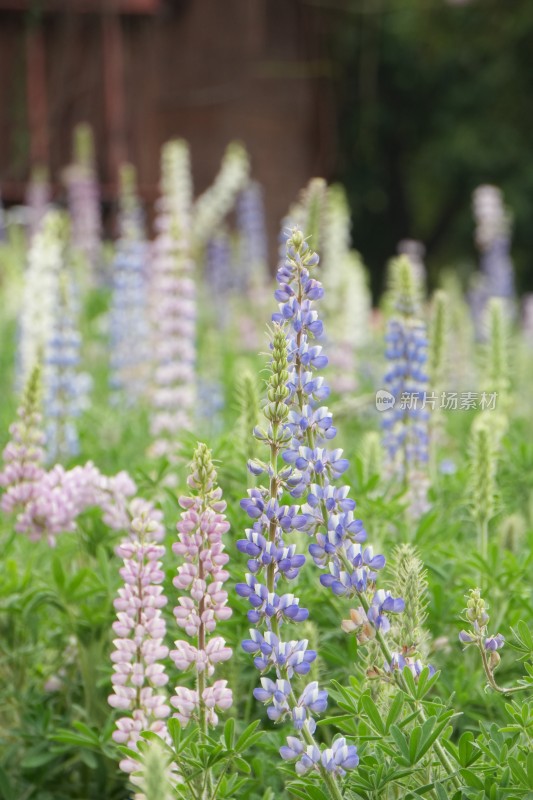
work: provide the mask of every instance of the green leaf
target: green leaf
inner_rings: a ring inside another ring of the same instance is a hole
[[[403,707],[404,701],[404,697],[401,692],[396,692],[396,693],[390,707],[385,724],[385,729],[386,733],[388,733],[392,724],[395,723],[399,716]]]
[[[480,779],[473,771],[466,769],[461,769],[460,773],[467,786],[476,789],[480,790],[484,790],[484,784]]]
[[[94,745],[98,746],[100,742],[99,738],[98,733],[82,722],[78,721],[73,721],[73,727],[77,730],[83,735],[90,741],[92,741]]]
[[[180,752],[181,739],[182,735],[182,728],[177,718],[172,717],[168,720],[167,724],[167,728],[169,732],[172,739],[173,744],[176,754]]]
[[[406,693],[409,697],[416,698],[417,696],[417,687],[414,680],[414,677],[409,667],[405,666],[401,673]]]
[[[247,774],[251,774],[251,767],[247,761],[240,757],[235,757],[233,761],[234,765],[241,771]]]
[[[381,735],[385,735],[386,732],[381,712],[379,711],[371,697],[365,694],[361,698],[362,707],[369,718],[375,730]]]
[[[241,753],[261,738],[265,734],[262,732],[255,732],[260,723],[260,720],[256,720],[247,727],[239,737],[235,745],[235,750],[240,753]]]
[[[436,672],[430,677],[430,672],[428,667],[425,667],[420,674],[416,688],[416,698],[420,701],[426,696],[438,680],[441,672]]]
[[[328,800],[328,796],[318,787],[308,783],[307,788],[308,797],[312,800]]]
[[[13,788],[7,774],[0,764],[0,797],[4,800],[16,800]]]
[[[409,748],[406,737],[402,732],[398,726],[392,724],[390,731],[392,737],[405,762],[409,765],[411,763],[410,758]]]
[[[458,761],[462,767],[468,767],[472,761],[475,753],[474,736],[471,731],[465,731],[460,738],[458,746]]]
[[[414,765],[418,760],[417,756],[418,748],[419,743],[422,736],[422,728],[417,726],[412,730],[409,743],[409,759],[411,764]]]
[[[34,769],[42,766],[54,760],[58,754],[50,750],[42,752],[35,752],[29,754],[21,760],[20,765],[23,769]]]
[[[226,722],[224,728],[224,739],[227,751],[230,751],[234,749],[235,737],[235,721],[233,717],[230,717]]]
[[[66,580],[66,576],[60,559],[58,556],[54,556],[52,563],[52,571],[55,582],[60,591],[62,592],[64,588]]]

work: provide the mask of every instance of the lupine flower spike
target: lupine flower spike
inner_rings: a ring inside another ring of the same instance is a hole
[[[429,457],[428,410],[426,399],[429,395],[426,369],[427,351],[426,326],[419,318],[420,289],[411,262],[404,256],[393,261],[391,265],[392,288],[391,295],[395,315],[389,320],[386,338],[387,344],[386,355],[391,364],[385,378],[385,386],[395,400],[382,414],[385,447],[387,454],[391,476],[402,482],[408,493],[409,510],[412,517],[417,518],[428,510],[427,492],[429,487],[428,466]]]
[[[88,373],[79,372],[81,340],[77,322],[77,305],[73,280],[67,269],[63,269],[59,277],[57,312],[51,337],[45,352],[44,364],[46,381],[45,409],[47,450],[49,460],[54,461],[76,456],[79,452],[79,442],[76,420],[88,404],[88,396],[91,385],[91,379]]]
[[[293,497],[303,497],[305,504],[290,511],[291,517],[315,540],[308,549],[315,563],[323,572],[319,581],[336,595],[356,599],[358,606],[343,627],[348,631],[356,631],[361,641],[374,637],[377,630],[384,634],[390,629],[389,613],[400,613],[404,607],[403,600],[382,589],[376,590],[377,573],[385,564],[384,555],[374,553],[371,546],[363,546],[367,537],[362,522],[354,517],[355,501],[349,497],[349,487],[334,485],[350,465],[340,449],[329,449],[328,444],[336,435],[331,412],[319,403],[329,395],[329,389],[322,376],[316,374],[329,363],[320,345],[313,343],[323,335],[323,325],[314,304],[323,296],[322,285],[309,273],[318,263],[318,256],[312,252],[298,229],[293,229],[287,243],[287,255],[277,274],[279,286],[275,296],[279,303],[279,312],[273,315],[274,322],[281,325],[288,338],[288,374],[286,383],[288,411],[280,445],[283,459],[290,468],[290,491]],[[268,434],[259,431],[259,435],[268,441]],[[260,465],[254,466],[257,473],[265,467]]]
[[[113,737],[116,742],[136,751],[141,731],[151,730],[164,739],[168,738],[165,721],[171,710],[159,689],[169,682],[162,661],[168,654],[168,648],[164,643],[166,627],[161,610],[167,603],[161,584],[164,577],[161,561],[165,548],[155,542],[153,537],[160,529],[159,518],[152,519],[148,509],[144,509],[131,523],[131,536],[123,541],[115,552],[125,562],[120,572],[125,584],[114,603],[118,618],[113,624],[115,650],[111,657],[114,663],[113,692],[107,700],[112,707],[129,714],[118,719]],[[120,763],[121,769],[129,774],[139,769],[139,761],[127,755]]]
[[[391,638],[399,645],[399,651],[396,655],[399,662],[410,667],[415,677],[419,674],[429,653],[429,635],[424,626],[427,618],[428,590],[427,572],[415,548],[409,544],[398,545],[393,554],[393,566],[391,571],[394,576],[393,585],[393,592],[404,597],[405,607],[404,613],[398,616],[391,632]],[[433,667],[429,666],[430,675],[434,673]]]
[[[149,358],[149,334],[147,301],[147,277],[148,247],[145,237],[141,205],[136,193],[134,168],[127,164],[121,169],[120,234],[112,267],[112,297],[110,313],[110,384],[115,402],[135,403],[141,396],[145,388]]]
[[[87,123],[80,123],[74,131],[74,162],[66,173],[66,178],[68,193],[68,201],[72,222],[72,232],[73,246],[83,257],[91,268],[95,271],[100,266],[102,226],[101,222],[99,188],[95,165],[94,144],[92,129]]]
[[[488,554],[488,529],[489,523],[496,511],[496,498],[497,492],[496,477],[498,462],[498,438],[497,431],[490,426],[482,415],[474,421],[470,437],[470,457],[468,491],[472,516],[476,525],[478,536],[478,552],[485,561]]]
[[[268,282],[268,254],[265,215],[262,187],[256,182],[250,182],[239,194],[236,204],[236,217],[239,236],[239,280],[247,289],[254,292],[261,291]]]
[[[268,425],[266,429],[258,427],[254,432],[255,437],[269,446],[270,456],[268,464],[257,459],[248,463],[253,475],[267,475],[268,485],[248,490],[248,498],[241,501],[241,505],[253,522],[252,527],[246,530],[246,538],[236,542],[239,550],[249,556],[246,582],[237,584],[236,590],[240,596],[247,598],[251,606],[247,616],[251,624],[250,637],[243,642],[243,649],[254,656],[254,664],[261,673],[261,687],[254,690],[254,698],[266,704],[269,718],[276,722],[291,720],[297,734],[288,737],[287,744],[280,751],[283,760],[296,760],[296,773],[303,774],[312,770],[320,773],[333,797],[340,797],[336,779],[358,763],[356,748],[338,739],[332,751],[320,749],[313,736],[316,726],[314,716],[327,708],[327,691],[320,689],[316,681],[309,682],[302,690],[297,689],[297,677],[307,675],[317,655],[316,651],[308,649],[308,640],[289,639],[283,635],[286,628],[307,619],[308,612],[292,592],[283,593],[283,583],[297,578],[306,556],[297,554],[295,545],[286,545],[285,535],[306,525],[309,518],[296,506],[279,505],[282,494],[301,484],[301,475],[296,466],[282,464],[279,457],[291,439],[288,402],[290,395],[289,380],[288,343],[283,329],[276,324],[273,335],[271,369],[264,412]]]
[[[385,660],[385,671],[395,671],[411,665],[402,663],[388,647],[386,635],[392,626],[388,615],[403,612],[405,605],[403,599],[394,597],[390,591],[376,588],[377,573],[385,564],[384,556],[375,554],[370,546],[363,547],[366,537],[362,522],[353,518],[355,502],[348,497],[349,487],[336,487],[335,480],[348,468],[348,462],[342,458],[342,450],[328,450],[327,443],[336,434],[331,415],[325,407],[316,407],[328,394],[328,388],[315,372],[328,364],[321,347],[312,341],[321,336],[324,329],[313,303],[322,297],[322,285],[310,275],[310,271],[318,262],[318,256],[310,250],[301,232],[295,228],[288,239],[286,260],[279,268],[277,278],[280,287],[276,293],[281,309],[272,319],[288,330],[289,374],[287,384],[290,400],[287,444],[283,446],[283,458],[289,465],[293,464],[299,474],[288,472],[293,496],[304,496],[307,503],[286,515],[294,519],[305,515],[306,521],[301,527],[316,538],[309,549],[315,563],[326,571],[321,577],[321,583],[336,594],[356,600],[356,605],[342,626],[345,631],[355,633],[361,644],[376,638]],[[449,775],[453,775],[453,768],[445,751],[438,741],[434,746],[438,757]],[[423,666],[419,661],[412,666],[415,681],[421,673]],[[273,438],[270,432],[257,431],[266,442]],[[259,473],[265,470],[265,466],[253,461],[252,467]],[[398,679],[405,691],[406,685],[400,675]]]
[[[182,726],[186,726],[192,718],[198,722],[202,734],[206,735],[209,726],[216,726],[218,722],[217,711],[226,711],[232,704],[232,693],[225,680],[210,681],[218,664],[228,660],[232,654],[223,637],[213,635],[218,622],[228,620],[233,611],[227,605],[228,596],[223,587],[229,576],[225,566],[228,560],[221,537],[230,529],[224,513],[226,505],[222,498],[222,491],[216,484],[217,475],[212,462],[211,453],[205,444],[198,444],[192,463],[188,483],[192,494],[180,498],[180,504],[184,510],[177,525],[178,541],[173,546],[173,552],[183,560],[173,584],[182,593],[174,610],[177,624],[195,644],[179,639],[169,654],[179,671],[191,670],[196,677],[195,689],[178,686],[170,701]]]
[[[190,426],[196,394],[196,348],[195,344],[196,324],[196,292],[190,248],[190,184],[188,148],[184,142],[176,141],[166,144],[162,152],[162,194],[157,221],[158,234],[155,242],[152,281],[152,303],[151,312],[155,355],[154,386],[152,397],[153,412],[151,422],[151,431],[155,438],[152,454],[174,456],[176,449],[175,438],[178,433]]]
[[[491,298],[500,298],[507,318],[514,316],[514,300],[515,296],[514,277],[514,267],[510,256],[511,236],[511,221],[509,213],[505,206],[500,188],[489,185],[481,185],[474,191],[472,199],[473,210],[476,223],[475,239],[480,253],[480,273],[471,294],[472,309],[478,338],[484,339],[483,320],[486,305]]]
[[[42,358],[53,334],[54,322],[56,316],[60,274],[63,266],[65,221],[61,213],[51,209],[46,214],[39,230],[32,239],[28,255],[28,263],[24,278],[22,313],[20,323],[19,366],[19,386],[24,385],[38,360]]]
[[[324,220],[324,241],[321,263],[322,282],[325,290],[324,307],[324,316],[328,326],[328,336],[331,346],[331,356],[330,367],[333,371],[331,384],[333,389],[339,393],[353,391],[356,387],[356,353],[368,341],[371,300],[365,271],[359,254],[351,248],[351,223],[348,203],[344,190],[339,185],[328,188]]]
[[[450,349],[449,343],[450,323],[450,305],[447,293],[443,290],[439,290],[433,295],[432,313],[429,332],[428,363],[428,375],[429,385],[437,398],[441,398],[448,372]],[[429,438],[431,473],[433,479],[436,472],[437,446],[442,443],[444,422],[441,404],[438,400],[432,409],[429,421]]]
[[[39,366],[35,366],[31,373],[25,389],[21,404],[17,412],[17,420],[9,428],[11,438],[3,452],[4,468],[0,475],[0,485],[6,489],[1,501],[1,508],[6,513],[18,512],[25,508],[37,493],[37,486],[44,474],[43,464],[45,452],[43,447],[45,440],[44,434],[41,428],[42,418],[40,411],[41,371]]]

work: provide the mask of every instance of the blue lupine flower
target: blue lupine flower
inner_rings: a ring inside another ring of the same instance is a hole
[[[432,677],[435,673],[435,668],[431,665],[424,665],[420,659],[414,659],[399,652],[395,652],[390,655],[392,655],[390,664],[385,663],[384,668],[387,673],[395,670],[402,671],[407,667],[409,668],[416,683],[422,672],[427,666],[429,677]]]
[[[415,316],[418,310],[416,279],[413,264],[404,256],[392,263],[393,275],[396,284],[395,303],[396,315],[389,320],[386,336],[386,356],[390,363],[385,378],[385,388],[394,397],[394,401],[382,414],[383,444],[388,456],[388,469],[391,476],[401,481],[409,493],[409,506],[412,517],[417,518],[428,510],[427,492],[429,484],[428,472],[429,450],[429,408],[434,407],[436,398],[428,392],[428,377],[426,372],[427,344],[426,325]]]
[[[285,542],[285,534],[295,530],[308,530],[313,524],[313,509],[279,503],[282,495],[292,492],[302,481],[301,472],[294,463],[300,458],[303,468],[320,472],[323,468],[332,474],[342,468],[339,450],[332,454],[306,448],[298,441],[290,464],[282,464],[278,454],[291,440],[290,424],[300,428],[301,416],[288,423],[289,369],[286,336],[277,328],[274,334],[271,370],[265,414],[268,421],[268,431],[256,427],[255,436],[270,447],[270,464],[254,459],[248,464],[254,475],[268,474],[268,486],[250,488],[240,505],[253,522],[236,545],[239,551],[249,556],[246,580],[236,585],[236,593],[249,601],[248,621],[255,627],[250,630],[250,638],[241,642],[244,651],[254,656],[254,665],[263,674],[260,687],[254,690],[254,698],[266,704],[268,718],[277,723],[288,719],[303,739],[289,738],[296,743],[291,751],[302,756],[295,769],[302,771],[308,759],[324,772],[320,764],[320,749],[313,743],[310,755],[303,750],[317,727],[312,715],[324,712],[327,705],[327,691],[319,689],[316,681],[309,683],[296,701],[292,680],[295,675],[307,675],[317,656],[316,650],[309,649],[307,639],[283,640],[284,625],[301,623],[308,618],[309,612],[292,592],[280,590],[284,582],[295,579],[305,562],[305,556],[296,552],[296,546]],[[331,428],[331,420],[327,413],[313,415],[310,425],[325,430]],[[308,388],[310,393],[321,389],[318,381]],[[282,750],[282,758],[286,757],[290,751]],[[267,674],[275,671],[275,680]]]
[[[484,646],[487,651],[493,652],[503,647],[505,643],[504,637],[500,634],[496,634],[485,639]]]
[[[147,307],[148,288],[146,278],[146,265],[148,258],[147,246],[142,229],[134,232],[132,225],[127,225],[128,236],[123,236],[118,240],[115,257],[112,266],[112,295],[110,313],[110,386],[114,393],[114,401],[134,403],[139,399],[146,386],[149,338]]]
[[[73,284],[68,275],[63,274],[59,289],[53,332],[47,344],[44,361],[45,369],[45,392],[44,405],[46,421],[46,438],[49,461],[73,457],[79,454],[79,443],[76,419],[87,406],[91,383],[90,377],[85,373],[79,373],[81,337],[77,329],[76,298]]]
[[[268,280],[268,253],[263,195],[261,187],[257,182],[251,182],[241,191],[236,201],[236,219],[239,236],[239,282],[248,288],[260,285],[266,285]]]
[[[337,487],[332,485],[350,466],[340,449],[330,450],[327,445],[336,435],[331,412],[320,404],[329,394],[329,389],[323,377],[316,373],[327,365],[328,360],[317,340],[323,335],[323,326],[314,303],[323,297],[322,285],[310,275],[310,271],[318,262],[318,256],[310,250],[300,231],[294,229],[287,241],[286,257],[279,266],[277,274],[278,288],[275,294],[280,309],[271,317],[275,323],[282,325],[287,337],[289,367],[287,383],[289,410],[285,426],[292,436],[282,452],[283,461],[294,468],[290,493],[293,498],[304,498],[298,515],[306,516],[307,522],[302,527],[315,541],[309,545],[309,552],[317,566],[325,570],[320,582],[339,596],[364,595],[374,589],[377,573],[385,564],[385,557],[361,546],[367,538],[363,523],[354,517],[355,501],[349,498],[349,486]],[[371,597],[366,600],[371,610],[369,621],[384,632],[388,627],[387,613],[397,613],[403,609],[402,599],[383,601],[378,593],[374,604]],[[409,354],[417,366],[413,371],[413,378],[422,379],[425,354],[420,348],[422,341],[415,337],[409,344]],[[399,336],[392,336],[390,346],[393,352],[403,352]],[[396,368],[399,376],[403,375],[403,364]]]

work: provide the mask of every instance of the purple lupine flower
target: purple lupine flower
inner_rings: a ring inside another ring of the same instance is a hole
[[[484,644],[485,649],[490,652],[493,652],[503,647],[505,643],[504,637],[500,634],[495,634],[497,635],[490,636],[485,639]]]
[[[389,626],[387,614],[403,611],[403,599],[385,601],[378,592],[372,597],[378,571],[385,566],[385,558],[368,547],[362,547],[367,537],[362,522],[354,517],[355,501],[349,499],[349,486],[336,487],[333,483],[348,469],[348,461],[342,457],[342,451],[329,449],[328,444],[336,435],[331,413],[319,403],[328,396],[329,388],[317,372],[328,363],[320,344],[315,343],[323,336],[323,327],[314,303],[323,296],[322,286],[309,272],[318,264],[318,256],[310,250],[299,229],[293,229],[286,246],[286,257],[279,267],[277,277],[279,287],[275,294],[280,311],[273,315],[273,320],[282,325],[288,341],[289,367],[287,381],[289,412],[284,428],[290,435],[282,451],[283,460],[294,467],[297,480],[293,480],[289,490],[293,497],[303,497],[304,503],[295,514],[306,518],[303,528],[315,540],[308,549],[316,565],[325,571],[320,582],[336,594],[351,598],[359,596],[368,608],[369,618],[362,608],[357,615],[357,626],[351,619],[351,623],[367,641],[378,628],[383,633]]]
[[[161,585],[164,578],[161,561],[165,548],[151,540],[151,533],[159,529],[159,521],[144,513],[131,522],[131,538],[124,540],[115,551],[124,561],[120,573],[125,583],[114,603],[118,618],[113,624],[115,650],[112,655],[114,673],[112,678],[113,692],[107,700],[112,707],[129,713],[117,720],[113,740],[135,751],[142,731],[151,730],[164,739],[169,739],[165,721],[171,710],[159,689],[167,684],[168,678],[162,660],[168,656],[168,648],[164,643],[166,625],[161,610],[168,603]],[[134,758],[128,756],[120,762],[121,769],[128,773],[136,771],[140,766]]]
[[[187,593],[180,596],[174,614],[177,623],[196,644],[176,640],[175,649],[169,653],[177,668],[183,671],[191,669],[197,674],[197,686],[195,691],[178,686],[170,701],[182,726],[186,726],[193,717],[199,720],[201,730],[205,733],[208,725],[215,726],[218,722],[217,710],[227,710],[233,703],[232,693],[225,680],[218,680],[209,686],[206,679],[213,675],[217,664],[230,659],[232,652],[221,636],[211,637],[218,622],[229,619],[233,611],[227,605],[228,596],[223,586],[230,576],[225,567],[228,560],[221,537],[230,529],[224,512],[227,504],[222,500],[222,490],[216,486],[216,472],[213,466],[210,452],[204,444],[198,444],[192,463],[188,484],[194,493],[190,496],[180,498],[180,504],[184,510],[177,525],[178,541],[173,546],[173,552],[184,560],[173,582],[176,588]]]

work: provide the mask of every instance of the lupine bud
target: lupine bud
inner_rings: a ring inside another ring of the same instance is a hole
[[[473,424],[470,437],[469,450],[470,454],[468,492],[471,512],[479,530],[479,547],[481,555],[486,559],[488,543],[487,525],[495,514],[497,490],[496,477],[498,461],[497,438],[497,432],[490,428],[482,415],[478,420],[478,424]]]
[[[405,612],[398,617],[393,629],[393,637],[401,647],[408,650],[412,648],[426,659],[428,654],[428,642],[429,634],[424,627],[427,617],[428,589],[427,572],[414,547],[408,544],[398,545],[393,554],[393,565],[391,571],[394,576],[392,587],[393,593],[403,597],[405,604]]]
[[[488,331],[487,342],[485,346],[484,361],[483,389],[487,392],[496,392],[498,404],[503,407],[508,402],[510,385],[509,376],[509,361],[507,324],[505,318],[503,305],[500,299],[492,298],[487,305],[487,323]]]
[[[137,765],[137,773],[130,778],[131,782],[139,791],[134,796],[134,800],[172,800],[173,796],[172,788],[176,781],[177,776],[173,775],[173,769],[168,754],[157,740],[152,740],[144,746]]]

